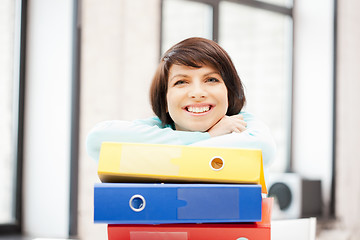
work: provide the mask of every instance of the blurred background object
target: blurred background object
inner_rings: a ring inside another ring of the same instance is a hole
[[[311,180],[302,178],[299,174],[293,173],[271,173],[267,182],[268,196],[275,198],[274,209],[272,215],[273,219],[291,219],[311,217],[322,217],[323,207],[321,183],[321,180]]]

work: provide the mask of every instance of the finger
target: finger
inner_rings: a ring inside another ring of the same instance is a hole
[[[233,121],[234,121],[236,125],[241,125],[246,127],[247,125],[247,124],[244,120],[240,119],[233,119]]]
[[[244,126],[240,126],[239,128],[240,132],[242,132],[248,129]]]
[[[232,130],[232,132],[239,133],[241,133],[241,131],[237,128],[236,128]]]
[[[241,132],[245,131],[246,130],[247,130],[246,126],[246,122],[242,121],[240,121],[236,123],[237,124],[233,126],[236,128]]]
[[[247,122],[243,121],[245,120],[240,120],[241,124],[246,127],[247,126]]]
[[[243,121],[243,115],[239,114],[238,115],[234,115],[230,116],[231,118],[238,119],[242,119]]]

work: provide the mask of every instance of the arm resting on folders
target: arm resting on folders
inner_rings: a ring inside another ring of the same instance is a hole
[[[247,130],[240,133],[233,133],[215,137],[211,137],[207,132],[199,132],[177,131],[169,127],[163,127],[159,119],[155,117],[141,120],[129,121],[124,121],[118,120],[101,122],[94,127],[88,135],[87,140],[87,152],[92,158],[98,161],[101,146],[102,142],[122,142],[160,144],[181,145],[203,146],[210,147],[222,147],[241,148],[260,149],[262,150],[264,166],[266,166],[273,160],[275,153],[275,144],[268,128],[265,124],[258,120],[251,113],[241,112],[247,124]]]
[[[210,135],[206,132],[193,132],[177,131],[170,128],[161,128],[158,122],[155,118],[150,118],[152,119],[129,121],[122,121],[118,120],[102,122],[96,125],[87,136],[86,145],[88,155],[98,161],[102,142],[118,142],[141,143],[160,144],[183,145],[188,145],[202,140],[209,139]]]

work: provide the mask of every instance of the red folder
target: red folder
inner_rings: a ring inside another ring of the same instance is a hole
[[[219,240],[225,240],[229,239],[234,240],[238,239],[261,240],[271,240],[271,230],[270,226],[271,220],[271,211],[273,202],[273,198],[264,198],[262,201],[262,221],[254,223],[225,223],[217,224],[219,223],[193,224],[172,224],[150,225],[124,225],[108,224],[108,239],[111,240],[177,240],[212,240],[210,239]]]

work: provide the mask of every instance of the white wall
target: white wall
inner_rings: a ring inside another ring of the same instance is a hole
[[[293,138],[293,152],[294,170],[303,176],[312,179],[322,179],[324,203],[328,205],[330,198],[331,177],[332,165],[332,127],[333,121],[332,117],[333,111],[333,42],[333,1],[325,0],[314,1],[310,0],[303,0],[299,1],[295,1],[294,12],[294,64],[294,96],[293,109],[294,113]]]
[[[353,240],[360,239],[360,220],[359,216],[360,208],[360,176],[359,172],[360,168],[360,153],[359,149],[360,145],[360,106],[360,96],[359,92],[360,88],[360,30],[359,26],[360,18],[360,1],[356,0],[343,0],[338,2],[338,49],[337,60],[338,64],[337,75],[337,137],[336,160],[336,213],[338,218],[341,222],[341,228],[347,230],[351,236],[349,239]]]
[[[24,142],[24,169],[23,190],[24,194],[23,205],[24,212],[23,221],[25,234],[38,237],[68,237],[69,228],[69,183],[70,161],[70,123],[71,101],[72,28],[73,10],[73,4],[71,0],[30,0],[28,4],[26,75]]]

